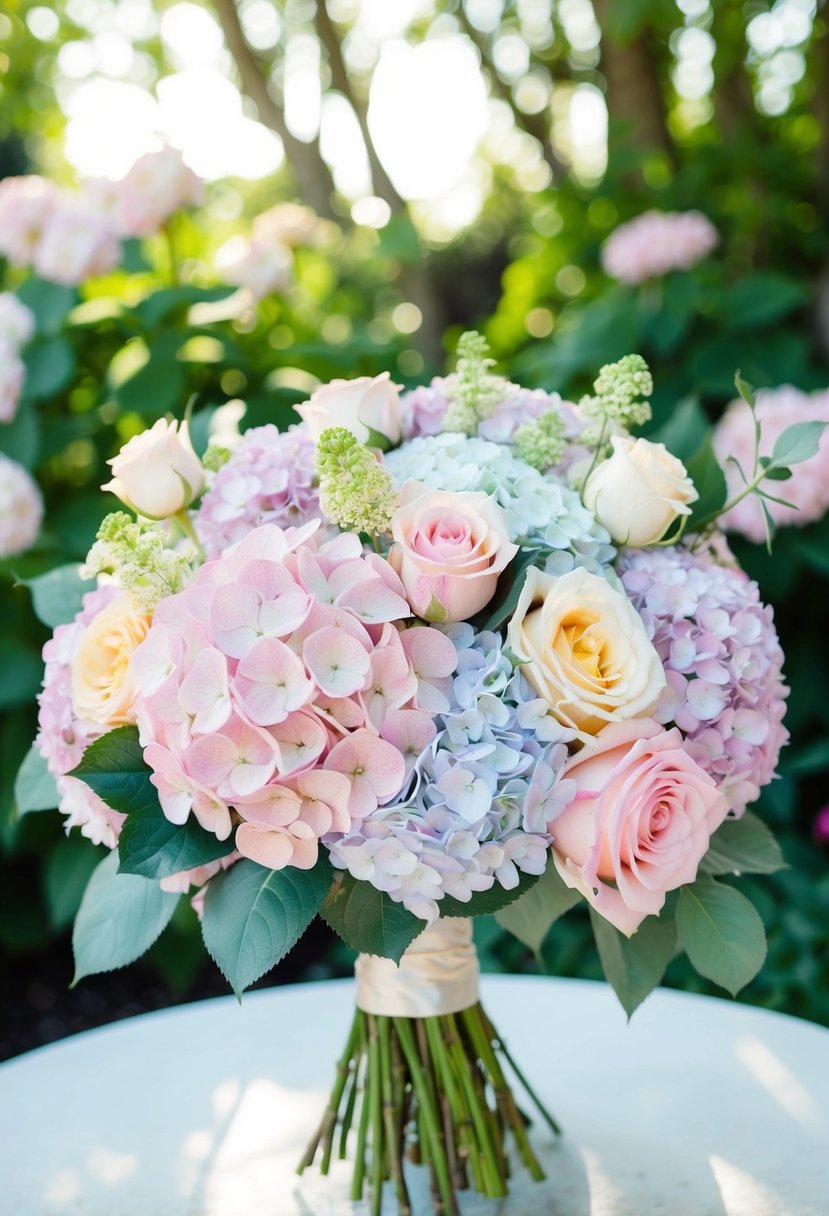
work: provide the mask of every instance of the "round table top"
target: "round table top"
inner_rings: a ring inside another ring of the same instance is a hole
[[[487,976],[482,984],[485,1006],[519,1061],[566,1130],[559,1142],[537,1124],[532,1135],[549,1180],[538,1185],[516,1164],[513,1195],[500,1204],[465,1194],[460,1205],[465,1216],[652,1216],[825,1216],[829,1211],[829,1032],[811,1024],[730,1002],[657,990],[629,1023],[607,986],[582,981]],[[0,1066],[0,1209],[16,1216],[340,1216],[369,1210],[347,1202],[349,1167],[338,1162],[327,1179],[310,1170],[299,1180],[294,1167],[325,1105],[333,1070],[350,1022],[354,990],[351,980],[281,987],[248,995],[240,1008],[232,996],[134,1018],[36,1051]],[[413,1169],[412,1192],[428,1202],[428,1183]],[[388,1194],[383,1213],[394,1211],[393,1194]]]

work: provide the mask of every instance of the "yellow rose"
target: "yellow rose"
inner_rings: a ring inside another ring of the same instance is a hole
[[[639,547],[655,543],[663,537],[670,526],[681,516],[691,514],[691,505],[699,497],[683,464],[661,444],[625,436],[613,436],[611,440],[613,451],[611,457],[598,465],[588,479],[583,492],[584,502],[617,543]]]
[[[108,604],[94,619],[84,633],[72,663],[72,694],[75,712],[78,718],[101,725],[113,727],[134,722],[133,702],[134,692],[130,662],[132,653],[143,640],[150,626],[151,616],[137,610],[128,594],[123,594]]]
[[[548,702],[554,717],[583,738],[594,735],[610,722],[648,716],[666,683],[664,668],[632,603],[605,579],[578,568],[558,577],[530,569],[507,633],[507,644],[523,664],[521,671],[539,695]]]

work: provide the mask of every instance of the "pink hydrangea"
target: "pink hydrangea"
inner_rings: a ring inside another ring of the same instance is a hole
[[[15,418],[25,379],[25,366],[13,346],[8,342],[0,338],[0,423],[10,423]]]
[[[169,217],[184,206],[201,203],[203,192],[203,182],[184,161],[181,152],[174,148],[167,146],[157,151],[144,154],[132,166],[118,184],[120,232],[123,236],[142,237],[156,233]]]
[[[283,527],[296,526],[321,517],[314,459],[315,445],[302,428],[293,428],[283,433],[270,424],[249,430],[228,461],[218,472],[195,517],[195,525],[208,556],[212,558],[259,526],[270,523]]]
[[[58,204],[59,193],[54,184],[39,176],[31,175],[8,178],[0,182],[0,253],[16,266],[30,266],[37,245],[47,221]]]
[[[0,558],[11,557],[28,549],[37,541],[43,516],[43,501],[36,482],[22,465],[0,453]]]
[[[757,585],[735,566],[721,566],[710,551],[695,552],[685,546],[629,552],[621,560],[623,586],[640,614],[666,670],[668,682],[653,716],[663,724],[675,723],[686,736],[686,749],[701,767],[713,777],[726,796],[730,810],[739,816],[774,777],[781,749],[789,735],[782,723],[788,691],[782,672],[783,655],[774,626],[772,608],[762,605]]]
[[[109,584],[84,595],[82,609],[72,622],[58,626],[43,648],[45,671],[42,691],[39,696],[38,732],[36,744],[56,780],[60,798],[59,809],[66,817],[66,830],[79,826],[83,835],[110,848],[114,848],[124,816],[110,809],[83,781],[68,775],[79,763],[87,746],[104,733],[108,728],[79,719],[74,710],[72,694],[72,663],[85,631],[96,617],[120,592]]]
[[[802,527],[821,518],[829,508],[829,432],[823,433],[817,455],[792,467],[792,477],[784,482],[770,483],[770,492],[794,504],[797,510],[772,502],[766,503],[775,525]],[[794,423],[811,420],[829,422],[829,389],[809,394],[789,385],[758,392],[756,414],[762,426],[760,455],[770,455],[776,441],[783,431]],[[714,437],[715,452],[724,467],[730,496],[738,492],[743,483],[739,473],[732,463],[724,463],[730,455],[737,459],[748,477],[753,471],[755,434],[751,411],[744,401],[738,399],[731,404],[715,428]],[[752,495],[739,503],[722,518],[723,527],[742,534],[755,543],[761,543],[766,539],[761,503]]]
[[[36,319],[34,313],[11,291],[0,292],[0,344],[5,343],[15,351],[27,343],[35,335]]]
[[[677,212],[663,212],[651,210],[617,228],[602,246],[601,263],[607,274],[624,283],[635,285],[656,277],[660,277],[672,270],[689,270],[710,253],[718,243],[718,233],[709,220],[699,211]]]
[[[121,257],[121,246],[112,222],[79,193],[62,192],[47,218],[33,253],[33,267],[42,278],[68,286],[75,286],[90,278],[108,273],[119,264]]]
[[[420,698],[420,681],[397,625],[411,615],[399,579],[379,555],[364,553],[358,537],[347,533],[320,544],[317,522],[286,531],[271,523],[255,530],[217,559],[202,567],[190,588],[160,603],[147,638],[133,656],[133,674],[139,693],[136,709],[141,739],[165,815],[174,823],[184,823],[192,812],[201,825],[225,840],[233,830],[232,810],[241,818],[234,841],[240,854],[271,868],[314,866],[320,837],[343,833],[399,793],[408,771],[401,740],[410,719],[434,734],[432,715]],[[425,630],[429,646],[453,666],[456,652],[448,637]]]

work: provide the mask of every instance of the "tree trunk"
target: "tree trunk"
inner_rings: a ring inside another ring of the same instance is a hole
[[[626,141],[632,147],[643,150],[657,149],[663,152],[675,163],[675,151],[668,127],[655,54],[646,30],[640,30],[630,41],[621,42],[613,36],[611,12],[613,0],[594,0],[594,7],[601,30],[601,70],[606,80],[608,109],[611,121],[625,127],[628,132]]]
[[[260,121],[276,133],[282,142],[287,160],[294,174],[300,195],[320,216],[330,219],[338,218],[332,204],[335,188],[331,172],[320,151],[318,138],[306,143],[296,138],[287,127],[283,108],[271,92],[266,75],[258,58],[245,36],[234,0],[212,0],[220,21],[228,48],[237,68],[243,91],[255,105]]]

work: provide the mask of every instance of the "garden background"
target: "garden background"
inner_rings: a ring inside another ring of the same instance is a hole
[[[673,451],[690,456],[733,397],[735,370],[758,387],[790,384],[811,393],[829,384],[829,10],[809,0],[593,0],[205,0],[204,4],[142,0],[7,0],[0,15],[0,178],[37,173],[75,192],[80,228],[107,208],[107,184],[78,189],[83,178],[120,178],[140,155],[170,140],[204,181],[202,202],[178,211],[148,237],[123,241],[117,267],[79,281],[68,262],[39,270],[2,263],[0,289],[14,290],[36,315],[37,331],[19,352],[26,372],[14,418],[0,425],[0,450],[34,473],[47,509],[35,547],[1,562],[4,628],[0,637],[0,982],[3,992],[0,1053],[8,1055],[118,1016],[225,990],[203,949],[187,900],[146,961],[71,989],[70,923],[100,851],[45,808],[21,814],[18,806],[50,803],[32,768],[14,785],[34,735],[43,643],[60,595],[60,566],[82,560],[111,501],[99,491],[110,458],[129,437],[166,414],[190,408],[197,447],[234,409],[243,427],[296,420],[291,407],[327,379],[390,371],[398,384],[413,385],[450,367],[458,335],[473,326],[485,334],[501,368],[517,381],[579,399],[602,364],[638,350],[651,364],[656,385],[652,433],[670,433]],[[763,793],[758,810],[780,837],[790,869],[744,883],[769,928],[768,964],[740,998],[829,1024],[829,823],[821,817],[829,768],[829,649],[826,644],[829,519],[776,530],[773,562],[763,547],[736,536],[733,547],[775,611],[791,690],[782,776]],[[719,233],[719,246],[697,266],[626,286],[603,271],[600,248],[618,225],[650,209],[704,212]],[[600,977],[586,913],[576,912],[554,926],[536,959],[489,918],[477,925],[485,967]],[[267,983],[350,973],[351,956],[319,923]],[[705,984],[679,959],[668,970],[667,983],[700,991]],[[302,205],[270,223],[254,227],[256,216],[287,201]]]

